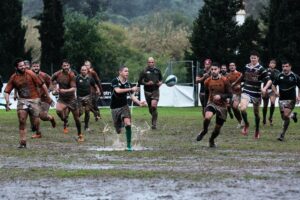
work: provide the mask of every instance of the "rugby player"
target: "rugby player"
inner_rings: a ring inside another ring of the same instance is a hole
[[[201,83],[200,91],[199,93],[199,97],[201,104],[202,108],[202,112],[203,118],[205,115],[205,109],[208,99],[205,95],[205,89],[204,82],[209,76],[210,78],[210,71],[211,63],[212,63],[211,59],[206,59],[204,62],[204,69],[202,70],[200,70],[199,74],[196,78],[196,83]]]
[[[291,71],[292,66],[291,65],[288,61],[283,61],[282,64],[282,71],[274,80],[273,86],[273,90],[279,95],[279,107],[281,115],[281,117],[283,121],[283,128],[278,138],[279,141],[283,141],[290,122],[290,119],[293,119],[294,123],[298,121],[296,112],[292,112],[295,106],[295,103],[299,104],[300,98],[300,91],[299,93],[300,85],[300,77]],[[279,87],[279,93],[277,93],[275,85]],[[296,87],[298,87],[298,94],[296,97]]]
[[[51,79],[54,88],[54,92],[59,94],[59,97],[56,104],[56,110],[57,114],[64,123],[64,133],[67,134],[68,132],[68,112],[71,111],[76,125],[78,137],[77,141],[80,142],[84,142],[84,137],[82,133],[81,132],[81,125],[79,115],[79,110],[76,97],[75,98],[76,85],[75,78],[75,74],[70,69],[70,64],[68,60],[63,60],[62,63],[62,69],[54,73]]]
[[[157,128],[157,124],[158,114],[157,107],[159,99],[159,88],[162,84],[162,76],[161,72],[155,65],[155,61],[153,57],[149,57],[148,59],[147,66],[140,74],[138,83],[140,84],[138,85],[144,85],[144,93],[148,106],[149,112],[151,115],[151,119],[152,129],[156,129]]]
[[[91,111],[96,112],[92,103],[91,92],[91,87],[94,87],[97,92],[98,93],[99,93],[99,89],[97,85],[96,84],[94,79],[88,75],[88,69],[85,65],[81,67],[80,73],[76,78],[76,85],[77,89],[76,91],[79,108],[80,113],[80,117],[83,113],[85,113],[84,122],[85,123],[84,128],[87,131],[89,131],[89,122],[90,116],[89,112]]]
[[[252,51],[250,55],[250,63],[245,66],[245,71],[241,77],[244,81],[244,84],[241,96],[241,100],[239,106],[242,116],[242,118],[245,124],[242,130],[242,135],[247,135],[249,130],[249,123],[246,110],[250,102],[253,104],[253,109],[255,117],[255,133],[254,138],[259,140],[260,134],[260,122],[259,107],[261,103],[261,96],[266,94],[267,89],[271,86],[272,82],[268,74],[266,69],[259,63],[259,55],[257,51]],[[265,83],[263,88],[261,88],[261,83]]]
[[[210,70],[211,72],[211,76],[205,80],[204,84],[205,86],[205,94],[208,98],[208,103],[205,109],[205,116],[203,124],[203,129],[197,137],[196,141],[201,141],[208,131],[209,124],[213,116],[216,115],[216,123],[213,131],[209,140],[209,147],[216,148],[215,140],[218,136],[220,132],[221,128],[226,120],[227,116],[227,98],[232,98],[231,88],[230,84],[226,77],[222,76],[220,73],[220,67],[218,63],[212,63]]]
[[[27,134],[26,126],[26,122],[28,115],[33,116],[33,120],[35,128],[39,133],[39,123],[40,105],[39,107],[40,101],[40,94],[39,89],[44,92],[45,96],[46,103],[51,103],[52,101],[48,94],[48,90],[46,86],[43,82],[35,73],[30,70],[27,70],[24,63],[22,59],[17,59],[14,64],[16,71],[10,78],[5,89],[6,110],[8,111],[10,110],[9,106],[10,104],[9,99],[9,95],[13,89],[17,89],[18,95],[17,112],[19,123],[19,135],[20,139],[19,144],[19,148],[26,148],[26,132]]]
[[[132,87],[130,83],[128,81],[128,74],[129,76],[128,68],[125,66],[121,66],[119,69],[119,76],[113,79],[111,84],[112,90],[111,103],[110,107],[111,109],[112,117],[117,134],[121,134],[121,130],[125,125],[127,144],[127,150],[130,151],[132,150],[131,143],[131,136],[132,132],[131,127],[131,115],[129,107],[127,103],[127,95],[130,95],[131,98],[133,102],[134,102],[140,106],[142,106],[146,105],[146,101],[140,101],[135,97],[134,93],[138,91],[139,88],[136,86]]]
[[[266,119],[268,107],[269,101],[270,98],[270,114],[268,119],[271,126],[273,125],[273,115],[275,108],[276,95],[275,94],[272,89],[272,85],[270,88],[269,87],[265,96],[263,96],[263,110],[262,108],[263,114],[263,125],[266,125]],[[276,60],[272,59],[274,60],[270,60],[269,65],[269,69],[268,67],[267,72],[269,76],[272,81],[273,82],[275,78],[279,75],[280,71],[276,69]]]

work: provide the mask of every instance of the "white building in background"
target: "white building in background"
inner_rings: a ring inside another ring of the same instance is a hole
[[[240,10],[236,13],[236,19],[237,25],[241,26],[242,25],[244,24],[246,16],[246,14],[245,10],[242,9]]]

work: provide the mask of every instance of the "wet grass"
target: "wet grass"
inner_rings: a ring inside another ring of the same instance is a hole
[[[70,133],[65,136],[62,132],[62,123],[57,118],[58,126],[53,130],[48,122],[42,122],[41,128],[44,138],[37,140],[28,139],[28,147],[25,151],[17,149],[18,137],[18,127],[16,111],[7,112],[0,110],[0,176],[1,180],[18,179],[36,179],[48,177],[61,178],[77,178],[88,177],[92,178],[103,177],[144,179],[149,178],[163,178],[197,180],[239,178],[247,180],[256,179],[265,179],[284,176],[299,177],[300,154],[300,137],[297,124],[291,122],[285,142],[278,142],[276,139],[281,129],[281,122],[278,109],[276,109],[274,119],[274,126],[261,127],[262,137],[258,140],[254,140],[254,122],[252,110],[249,110],[249,120],[251,124],[249,136],[242,136],[236,126],[236,121],[228,118],[217,141],[218,149],[208,149],[208,139],[214,124],[214,119],[206,136],[200,143],[194,140],[201,129],[203,120],[199,108],[159,108],[159,122],[157,130],[150,130],[140,136],[139,144],[147,150],[130,152],[122,151],[97,151],[96,148],[105,146],[111,146],[116,138],[112,125],[110,109],[101,109],[102,119],[98,123],[91,117],[90,128],[93,130],[85,134],[86,143],[80,144],[75,143],[76,131],[71,115],[70,119]],[[146,108],[133,108],[133,125],[146,130],[146,122],[150,122],[150,117]],[[108,123],[110,130],[103,133],[104,128]],[[102,169],[101,166],[107,166],[111,169]],[[123,134],[120,140],[125,141]],[[27,138],[32,134],[29,130]],[[55,111],[50,112],[56,116]],[[286,175],[285,171],[290,171]]]

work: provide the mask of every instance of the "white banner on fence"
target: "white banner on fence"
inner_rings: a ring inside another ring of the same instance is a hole
[[[181,107],[190,107],[194,106],[193,90],[193,86],[180,86],[176,85],[172,87],[169,87],[165,85],[167,84],[163,84],[160,88],[160,97],[159,101],[158,106],[162,106]],[[145,100],[144,91],[144,89],[142,85],[140,90],[141,94],[141,100]]]

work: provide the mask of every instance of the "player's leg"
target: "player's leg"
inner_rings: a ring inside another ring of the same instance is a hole
[[[275,110],[275,106],[276,96],[277,95],[273,94],[270,96],[270,111],[269,120],[271,127],[273,124],[273,115]]]
[[[152,118],[152,129],[156,129],[157,125],[158,113],[157,109],[158,101],[157,99],[152,99],[151,102]]]
[[[67,129],[68,119],[68,110],[69,110],[65,104],[60,102],[57,102],[56,105],[56,112],[59,117],[64,123],[64,133],[68,133],[68,127]]]
[[[295,120],[296,114],[297,113],[292,112],[294,108],[295,104],[295,101],[291,101],[287,100],[288,101],[279,101],[279,105],[281,114],[281,117],[283,121],[283,128],[281,133],[278,138],[279,141],[283,141],[290,122],[290,119],[293,119],[295,123],[298,120]]]
[[[259,131],[260,125],[260,117],[259,112],[260,108],[260,104],[255,103],[253,104],[253,108],[255,119],[255,139],[259,139],[260,135],[260,129]]]
[[[202,110],[202,116],[205,117],[205,109],[206,105],[205,94],[204,93],[200,93],[199,95],[200,101],[202,108],[201,106]]]
[[[207,134],[209,125],[211,120],[213,116],[216,112],[216,110],[211,106],[207,106],[205,110],[205,116],[203,122],[203,128],[199,135],[198,135],[196,139],[197,141],[201,141],[206,134]]]
[[[50,115],[49,112],[50,105],[49,104],[45,102],[41,102],[41,111],[39,115],[39,118],[44,121],[50,121],[53,128],[57,127],[56,126],[56,122],[54,116]]]
[[[19,139],[20,137],[19,145],[20,143],[19,148],[26,148],[26,122],[28,114],[28,112],[29,111],[25,110],[18,109],[17,113],[19,122]]]
[[[76,126],[77,129],[78,139],[77,141],[79,142],[83,142],[84,140],[83,134],[82,134],[81,130],[81,126],[79,114],[79,110],[80,109],[76,108],[71,110]]]
[[[240,110],[238,108],[240,101],[240,96],[236,95],[235,94],[232,100],[232,104],[231,104],[234,115],[237,120],[239,124],[239,127],[241,127],[242,118]]]
[[[209,140],[209,147],[213,147],[212,148],[216,147],[215,143],[215,139],[217,138],[220,133],[221,128],[223,125],[225,121],[223,118],[222,120],[218,114],[216,116],[216,124]]]
[[[263,125],[266,125],[266,118],[268,109],[269,99],[269,95],[267,95],[261,99],[263,99],[263,106],[262,110],[263,114]]]
[[[131,125],[131,118],[127,117],[126,117],[122,119],[124,120],[123,121],[125,126],[126,139],[127,143],[127,150],[130,151],[132,150],[131,143],[132,132]]]
[[[239,106],[239,107],[241,114],[243,120],[245,124],[243,129],[242,132],[243,135],[247,135],[248,133],[249,127],[249,123],[247,115],[247,111],[246,111],[248,106],[250,102],[250,97],[248,95],[244,94],[241,95],[241,100]]]

